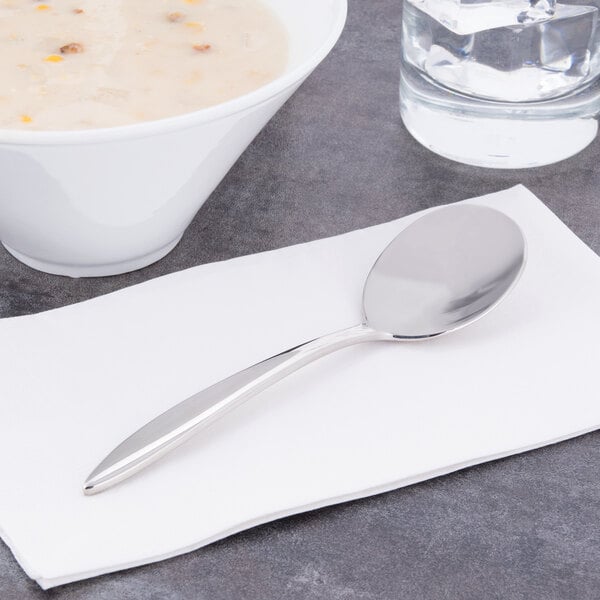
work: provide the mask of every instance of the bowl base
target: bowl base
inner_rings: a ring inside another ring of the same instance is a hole
[[[173,241],[159,249],[145,255],[121,262],[105,264],[79,265],[63,264],[48,262],[27,256],[3,243],[4,248],[15,258],[26,265],[36,270],[51,274],[65,276],[73,278],[94,277],[102,277],[123,274],[143,268],[161,259],[173,250],[181,240],[182,234]]]

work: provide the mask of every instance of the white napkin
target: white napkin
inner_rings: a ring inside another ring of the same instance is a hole
[[[529,265],[519,286],[501,306],[471,327],[446,337],[415,344],[370,344],[345,350],[303,370],[254,399],[140,475],[101,495],[84,498],[81,484],[94,466],[125,436],[178,401],[247,365],[311,338],[360,322],[362,283],[379,252],[415,216],[338,237],[191,269],[64,309],[0,321],[0,532],[27,573],[45,588],[170,557],[275,518],[400,487],[471,465],[571,437],[600,427],[596,374],[600,350],[600,260],[525,188],[519,187],[471,201],[503,210],[521,225],[529,241]]]

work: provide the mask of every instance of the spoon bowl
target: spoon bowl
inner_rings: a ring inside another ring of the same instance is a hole
[[[465,326],[487,313],[503,299],[517,281],[525,263],[526,249],[524,236],[514,221],[499,211],[477,205],[462,204],[431,211],[407,226],[387,247],[373,266],[364,288],[363,305],[365,323],[374,330],[391,333],[394,337],[409,339],[434,337]]]
[[[251,397],[302,367],[335,351],[357,343],[373,341],[402,341],[432,338],[463,327],[487,313],[503,299],[517,282],[526,262],[526,245],[522,232],[512,220],[496,210],[476,205],[460,204],[427,212],[399,233],[377,260],[366,281],[363,297],[364,322],[354,327],[305,343],[241,371],[179,403],[142,427],[113,450],[93,471],[84,484],[84,493],[88,495],[100,492],[133,475],[197,433],[202,428]]]

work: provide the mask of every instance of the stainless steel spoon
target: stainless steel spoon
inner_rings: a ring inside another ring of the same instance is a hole
[[[373,266],[365,285],[363,299],[364,319],[362,324],[309,342],[259,363],[226,379],[183,401],[144,426],[114,449],[89,476],[84,485],[84,493],[90,495],[100,492],[131,476],[195,434],[203,427],[254,395],[302,367],[332,352],[357,343],[375,341],[411,341],[436,337],[468,325],[495,307],[515,285],[524,267],[526,259],[526,243],[521,230],[509,217],[495,210],[477,205],[461,204],[430,211],[405,228],[388,246]]]

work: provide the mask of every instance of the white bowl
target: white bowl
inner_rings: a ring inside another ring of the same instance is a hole
[[[36,132],[0,130],[0,239],[8,251],[27,265],[46,272],[74,277],[115,275],[140,268],[158,260],[174,248],[196,213],[250,142],[330,51],[338,40],[346,19],[347,0],[266,0],[287,27],[290,40],[290,59],[286,71],[281,77],[251,93],[219,105],[177,117],[116,128],[58,132]]]

